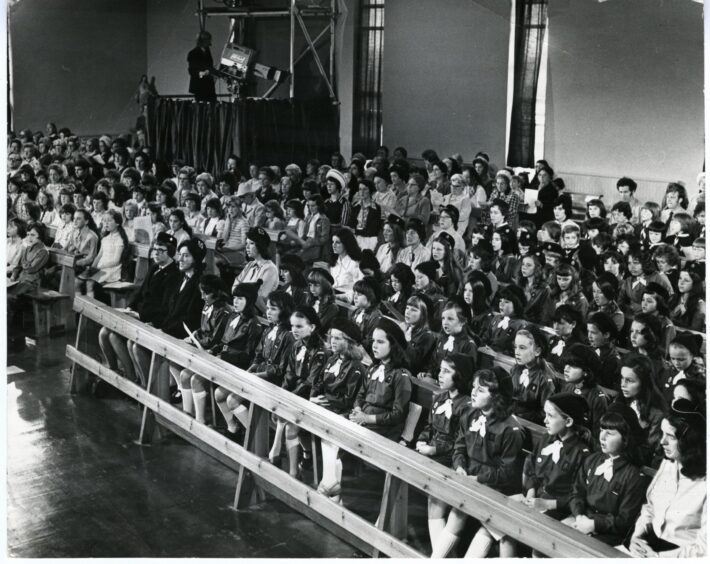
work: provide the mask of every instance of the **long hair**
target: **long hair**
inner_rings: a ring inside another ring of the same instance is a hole
[[[461,289],[463,285],[463,272],[461,268],[454,258],[453,250],[445,239],[441,238],[437,238],[433,244],[441,244],[444,249],[444,257],[442,261],[442,274],[450,276],[455,281],[457,289]]]
[[[581,285],[579,273],[573,266],[567,263],[561,262],[555,269],[555,274],[554,281],[551,286],[551,297],[555,298],[561,295],[562,291],[557,282],[557,277],[571,277],[572,279],[569,286],[568,293],[572,296],[577,296],[581,291]]]
[[[429,318],[430,312],[428,311],[428,307],[425,301],[421,299],[418,295],[413,295],[407,300],[406,305],[417,308],[420,313],[420,319],[412,328],[412,332],[415,333],[422,329],[427,330],[429,329]]]
[[[385,225],[388,225],[391,229],[393,233],[393,242],[390,244],[393,250],[393,254],[396,258],[399,250],[405,246],[405,233],[403,229],[397,223],[387,220],[389,221],[385,221]]]
[[[540,288],[547,285],[543,265],[539,256],[535,254],[529,254],[522,258],[521,262],[528,259],[532,260],[534,263],[534,269],[532,277],[533,281],[533,288]],[[520,274],[516,278],[517,285],[524,289],[527,287],[527,279]]]
[[[172,210],[168,217],[173,216],[180,220],[181,228],[192,238],[193,236],[193,230],[188,224],[185,217],[183,210],[179,209],[174,209],[176,210]]]
[[[647,422],[651,407],[655,407],[665,411],[666,407],[665,402],[654,381],[654,370],[652,361],[647,357],[638,353],[631,352],[623,357],[621,366],[627,368],[631,369],[638,378],[640,382],[640,390],[637,396],[632,399],[627,399],[621,394],[617,396],[616,401],[629,404],[636,399],[639,408],[641,421]]]
[[[679,461],[681,465],[681,473],[688,478],[695,480],[705,478],[707,473],[706,458],[707,443],[706,442],[706,425],[691,425],[682,416],[671,411],[666,417],[668,422],[676,431],[676,437],[678,441]]]
[[[320,272],[316,270],[312,270],[307,274],[307,279],[308,283],[313,283],[318,284],[321,288],[321,294],[320,298],[322,302],[329,297],[330,299],[334,299],[334,292],[333,287],[329,280]],[[315,302],[315,298],[311,295],[311,296]]]
[[[485,313],[489,308],[489,297],[484,284],[478,277],[470,275],[467,278],[463,288],[465,292],[465,285],[471,285],[472,299],[470,306],[472,315],[479,315]]]
[[[694,315],[698,310],[699,302],[705,298],[705,294],[700,276],[695,272],[683,269],[681,272],[688,274],[692,282],[692,288],[688,294],[688,298],[686,304],[686,312],[680,316],[674,318],[674,321],[681,325],[690,326]],[[682,296],[681,292],[676,292],[671,297],[668,304],[671,311],[680,303]]]
[[[361,259],[361,250],[359,245],[352,230],[348,228],[342,228],[333,233],[333,237],[338,237],[344,247],[346,254],[353,260],[359,262]],[[337,260],[338,256],[334,256],[333,265]]]
[[[121,257],[122,275],[126,272],[132,256],[132,250],[126,233],[123,227],[123,216],[118,210],[108,210],[106,213],[110,215],[118,225],[117,231],[123,242],[123,249],[121,253]]]

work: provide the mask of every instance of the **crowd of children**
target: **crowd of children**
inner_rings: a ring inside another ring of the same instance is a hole
[[[680,502],[705,483],[705,433],[695,432],[706,421],[704,344],[705,312],[705,240],[704,175],[692,205],[685,185],[670,182],[659,204],[636,199],[637,185],[630,177],[617,181],[618,202],[588,198],[584,217],[576,218],[572,197],[546,161],[538,161],[533,177],[506,167],[497,171],[484,152],[467,167],[459,155],[440,159],[433,150],[423,152],[424,168],[413,166],[404,149],[380,148],[372,159],[356,153],[348,166],[338,152],[327,166],[313,159],[304,166],[259,166],[231,156],[218,178],[180,163],[153,162],[149,147],[136,146],[122,137],[81,140],[49,123],[45,133],[22,132],[10,140],[7,260],[11,351],[24,345],[22,297],[57,276],[47,265],[49,244],[76,255],[77,290],[102,299],[101,286],[127,277],[131,243],[149,237],[152,267],[124,311],[255,375],[386,437],[594,537],[641,557],[704,555],[705,501]],[[278,418],[269,459],[276,464],[285,449],[290,474],[298,477],[313,464],[310,437],[295,424]],[[104,328],[98,338],[109,366],[146,385],[149,352]],[[447,556],[470,521],[467,515],[430,497],[428,511],[433,556]],[[208,390],[204,378],[183,366],[169,366],[183,409],[204,424]],[[401,438],[416,379],[438,386],[425,427],[412,441]],[[229,437],[241,442],[249,413],[245,399],[219,387],[214,395]],[[483,557],[497,544],[500,556],[517,555],[517,541],[480,522],[465,555]],[[321,440],[323,471],[319,492],[339,501],[343,469],[337,446]],[[217,239],[219,274],[205,272],[205,238]],[[529,425],[545,425],[547,438],[531,441]],[[660,468],[650,488],[641,467]],[[536,203],[528,208],[523,190],[539,190]],[[675,498],[659,488],[672,482],[678,490]]]

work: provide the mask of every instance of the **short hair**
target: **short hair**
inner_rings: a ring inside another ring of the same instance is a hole
[[[666,191],[664,195],[662,204],[665,208],[667,195],[670,193],[677,193],[680,206],[684,209],[687,209],[689,202],[687,192],[685,188],[682,184],[676,182],[672,182],[667,185]]]
[[[635,192],[637,188],[637,183],[632,179],[628,177],[622,177],[616,182],[617,191],[620,186],[625,186],[629,187],[631,193]]]
[[[631,219],[633,214],[629,202],[621,201],[615,203],[612,207],[612,212],[618,211],[624,215],[627,219]]]
[[[659,219],[661,213],[661,209],[658,203],[651,201],[647,201],[641,206],[640,210],[647,210],[651,212],[652,216],[651,220],[653,221]]]
[[[681,262],[679,251],[673,245],[665,244],[665,243],[657,246],[653,252],[653,259],[663,259],[671,266],[679,266]]]
[[[442,360],[442,362],[446,362],[454,369],[454,373],[452,379],[455,388],[461,395],[468,396],[471,392],[472,378],[470,374],[465,374],[458,370],[453,359],[452,353],[447,353]]]
[[[560,241],[561,232],[561,228],[560,224],[555,221],[549,221],[544,223],[541,227],[541,229],[544,229],[553,240],[553,241],[558,242]]]
[[[435,161],[439,161],[439,158],[436,152],[432,149],[427,149],[422,152],[421,157],[423,160],[431,162]]]
[[[492,410],[496,420],[503,421],[512,414],[514,406],[512,399],[506,395],[499,393],[500,385],[500,380],[497,372],[491,369],[479,369],[473,375],[473,383],[478,379],[479,384],[488,388],[492,398]]]

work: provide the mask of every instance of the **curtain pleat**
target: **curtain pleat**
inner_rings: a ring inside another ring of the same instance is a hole
[[[242,160],[282,166],[294,162],[304,165],[307,159],[315,158],[328,163],[330,155],[339,148],[339,122],[338,107],[328,100],[302,101],[249,99],[217,104],[196,103],[190,100],[159,98],[151,101],[147,110],[149,142],[154,149],[156,158],[169,161],[180,159],[190,166],[216,174],[222,171],[229,155],[239,151]]]
[[[547,0],[518,0],[516,14],[514,80],[513,102],[511,116],[511,125],[507,166],[533,167],[535,160],[534,152],[535,146],[535,112],[538,81],[547,16]]]

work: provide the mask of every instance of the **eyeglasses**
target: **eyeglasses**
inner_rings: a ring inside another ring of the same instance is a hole
[[[153,248],[153,252],[157,254],[167,253],[167,249],[157,248]]]

